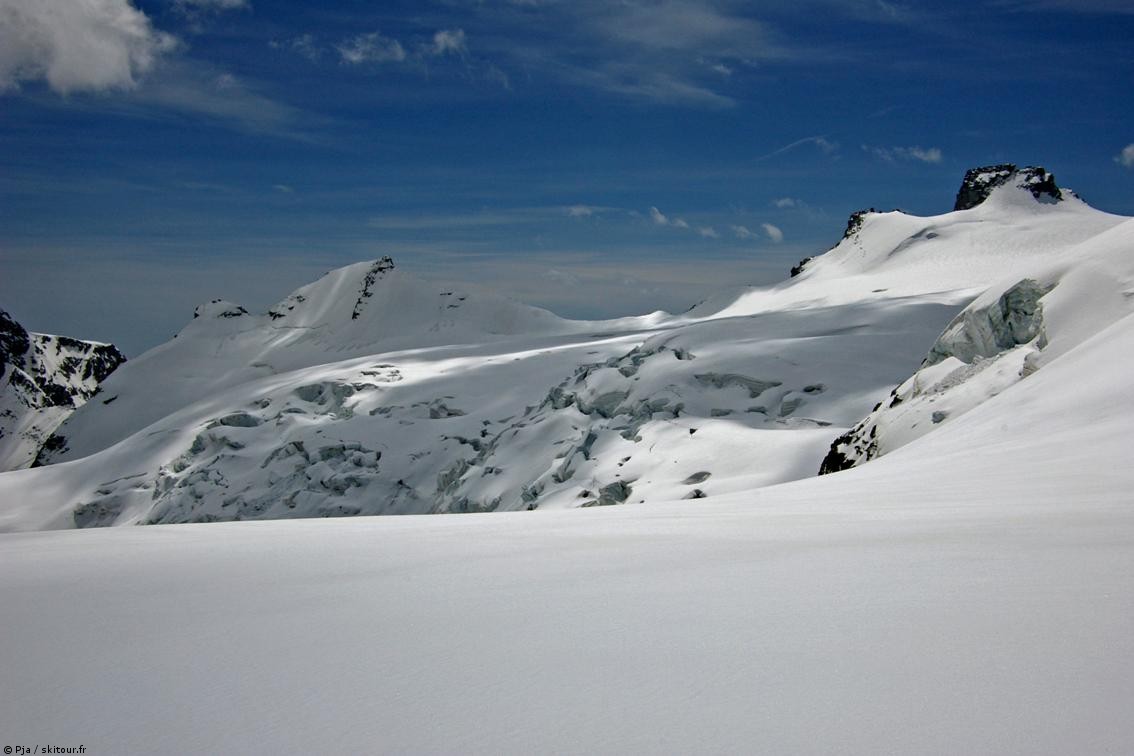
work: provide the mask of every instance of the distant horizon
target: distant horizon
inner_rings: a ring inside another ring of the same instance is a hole
[[[389,254],[403,269],[426,280],[487,288],[567,317],[595,319],[661,310],[679,312],[720,288],[783,281],[791,265],[836,243],[850,212],[870,206],[930,215],[948,212],[965,169],[990,164],[1042,165],[1096,209],[1134,216],[1134,107],[1126,91],[1134,77],[1134,9],[1106,0],[994,0],[944,9],[933,3],[833,0],[754,4],[725,0],[607,3],[510,0],[310,4],[248,0],[106,0],[80,5],[58,0],[0,0],[7,23],[0,28],[0,94],[5,114],[0,130],[0,306],[30,330],[112,342],[132,357],[168,339],[190,319],[194,305],[220,297],[260,311],[328,269]]]

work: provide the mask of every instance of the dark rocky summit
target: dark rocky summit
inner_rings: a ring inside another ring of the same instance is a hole
[[[1040,200],[1057,201],[1063,199],[1063,193],[1056,183],[1053,174],[1041,167],[1032,167],[1018,168],[1013,164],[1000,164],[969,169],[965,175],[955,201],[954,211],[966,210],[977,206],[984,202],[995,188],[1011,184],[1031,192],[1034,197]]]

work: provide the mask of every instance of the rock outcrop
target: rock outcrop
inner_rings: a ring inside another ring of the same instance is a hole
[[[1052,174],[1042,167],[1032,167],[1018,168],[1013,164],[1001,164],[970,169],[966,172],[956,198],[954,211],[971,209],[983,203],[995,189],[1001,186],[1010,185],[1030,191],[1035,198],[1040,200],[1057,201],[1063,199],[1062,190],[1058,187]]]
[[[96,393],[101,382],[127,358],[112,345],[44,334],[30,333],[5,312],[0,309],[0,471],[30,466],[54,429],[73,411]]]

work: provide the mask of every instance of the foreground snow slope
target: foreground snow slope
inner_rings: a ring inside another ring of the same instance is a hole
[[[0,723],[11,742],[84,744],[93,753],[201,753],[240,749],[250,753],[370,752],[453,753],[655,753],[659,752],[1100,754],[1127,752],[1134,736],[1134,523],[1128,453],[1134,439],[1134,388],[1115,356],[1134,354],[1134,317],[1124,317],[949,424],[860,469],[710,500],[554,512],[167,526],[0,535],[0,605],[6,606],[1,654]]]

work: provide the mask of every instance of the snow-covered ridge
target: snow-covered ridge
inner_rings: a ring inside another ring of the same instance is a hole
[[[246,382],[313,366],[390,350],[485,342],[521,334],[558,333],[573,330],[573,324],[546,311],[499,297],[475,296],[444,290],[401,272],[389,257],[332,270],[317,281],[298,289],[263,314],[255,315],[236,303],[217,300],[196,307],[192,319],[173,339],[137,357],[104,387],[114,406],[91,405],[72,417],[58,431],[42,461],[49,463],[79,458],[106,448],[164,416],[198,400]]]
[[[44,443],[58,424],[96,393],[101,382],[126,360],[113,345],[29,332],[0,309],[0,471],[22,468],[32,464]]]
[[[1098,212],[1064,189],[1060,201],[1033,191],[1034,172],[977,174],[988,195],[975,207],[929,217],[867,211],[854,214],[840,243],[780,285],[720,294],[680,316],[658,315],[603,322],[572,322],[511,301],[440,290],[404,274],[387,258],[344,267],[293,293],[261,316],[219,300],[203,307],[175,339],[128,364],[104,384],[108,403],[90,403],[60,428],[59,466],[0,477],[0,493],[22,502],[0,513],[0,527],[11,529],[349,515],[560,509],[729,495],[815,475],[835,440],[851,463],[892,450],[967,413],[1130,311],[1130,219]],[[898,424],[862,419],[900,407],[920,409]]]
[[[1134,289],[1134,220],[1130,220],[1065,251],[1060,259],[1034,265],[1029,277],[1010,283],[1004,279],[994,284],[949,324],[930,349],[918,371],[900,385],[863,420],[835,441],[820,467],[823,474],[856,466],[894,450],[970,411],[1030,375],[1089,336],[1104,329],[1130,312]],[[1115,355],[1120,362],[1127,355]]]

